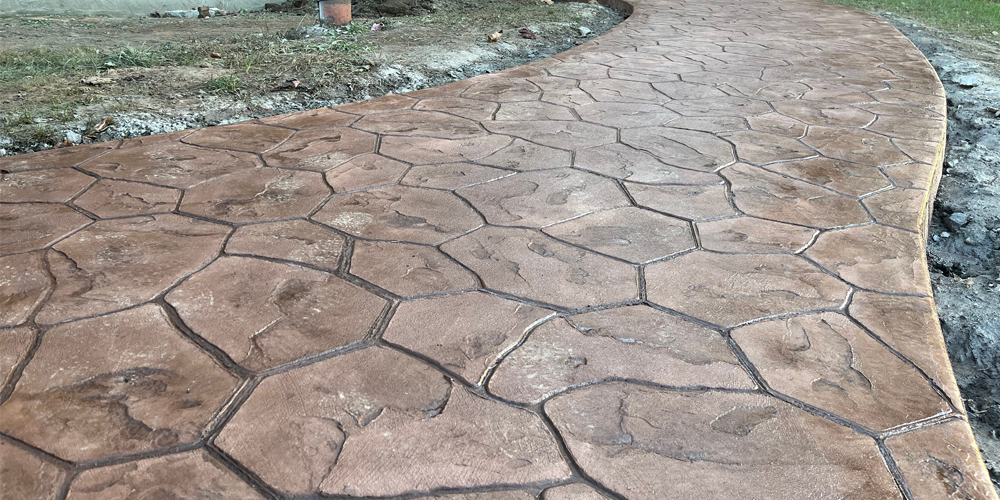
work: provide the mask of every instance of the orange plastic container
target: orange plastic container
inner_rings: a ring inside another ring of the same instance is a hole
[[[321,22],[328,25],[348,25],[351,21],[351,0],[319,0],[319,14]]]

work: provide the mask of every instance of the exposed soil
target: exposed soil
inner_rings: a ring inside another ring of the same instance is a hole
[[[536,0],[501,0],[484,3],[465,0],[439,0],[432,5],[433,12],[421,16],[361,17],[356,13],[353,25],[332,30],[319,25],[315,12],[257,12],[203,19],[0,18],[0,23],[0,77],[0,156],[48,149],[66,141],[81,143],[118,139],[226,123],[349,102],[429,87],[523,64],[561,52],[598,35],[623,20],[620,13],[597,4],[561,2],[548,6]],[[87,131],[110,115],[114,125],[102,132],[88,135]],[[75,61],[74,66],[37,70],[50,61]],[[501,41],[488,44],[486,34],[503,29]],[[517,30],[528,26],[538,38],[523,39]],[[370,31],[374,22],[385,23],[383,31]],[[102,78],[89,84],[80,81],[88,76]]]
[[[948,134],[944,171],[935,203],[928,244],[928,256],[937,307],[955,373],[968,409],[972,426],[995,486],[1000,494],[1000,45],[938,31],[908,21],[885,16],[926,55],[938,72],[948,94]]]

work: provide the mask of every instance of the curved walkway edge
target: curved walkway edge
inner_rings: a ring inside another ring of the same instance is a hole
[[[935,313],[924,252],[927,222],[942,163],[946,119],[945,95],[934,70],[914,46],[888,24],[856,11],[814,0],[639,0],[628,20],[592,42],[533,64],[407,94],[231,125],[0,159],[0,454],[0,496],[13,499],[248,498],[635,499],[997,499],[972,437]]]

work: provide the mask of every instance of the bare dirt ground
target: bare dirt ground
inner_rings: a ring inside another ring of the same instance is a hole
[[[49,149],[67,140],[74,143],[102,141],[225,123],[348,102],[423,88],[523,64],[558,53],[604,32],[622,20],[620,13],[596,4],[561,2],[548,6],[536,0],[500,0],[483,3],[466,0],[439,0],[418,16],[384,17],[358,17],[350,26],[329,30],[319,25],[314,8],[291,13],[250,12],[204,19],[150,18],[0,18],[0,156]],[[108,116],[114,125],[99,133],[87,133]],[[488,44],[486,34],[503,29],[501,41]],[[517,29],[528,26],[538,38],[522,39]],[[374,22],[385,23],[383,31],[370,31]],[[377,16],[379,11],[370,8],[362,11]]]
[[[889,15],[885,17],[913,41],[935,66],[948,94],[948,136],[943,176],[935,203],[928,244],[928,256],[937,307],[955,373],[968,409],[973,429],[995,486],[1000,494],[1000,44],[939,31]]]

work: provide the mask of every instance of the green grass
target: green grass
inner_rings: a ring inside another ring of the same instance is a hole
[[[243,85],[237,77],[231,76],[224,76],[207,82],[201,87],[208,92],[226,92],[235,93],[242,89]]]
[[[1000,39],[994,32],[1000,32],[1000,0],[827,0],[829,1],[882,16],[887,13],[904,18],[916,20],[936,28],[947,31],[967,34],[979,38],[994,40]]]
[[[33,85],[43,84],[53,78],[90,74],[111,68],[150,67],[162,65],[186,65],[205,57],[194,48],[173,47],[166,45],[154,48],[126,46],[115,51],[103,51],[78,47],[63,49],[53,49],[42,47],[19,49],[0,48],[0,83],[24,84],[29,79]]]

